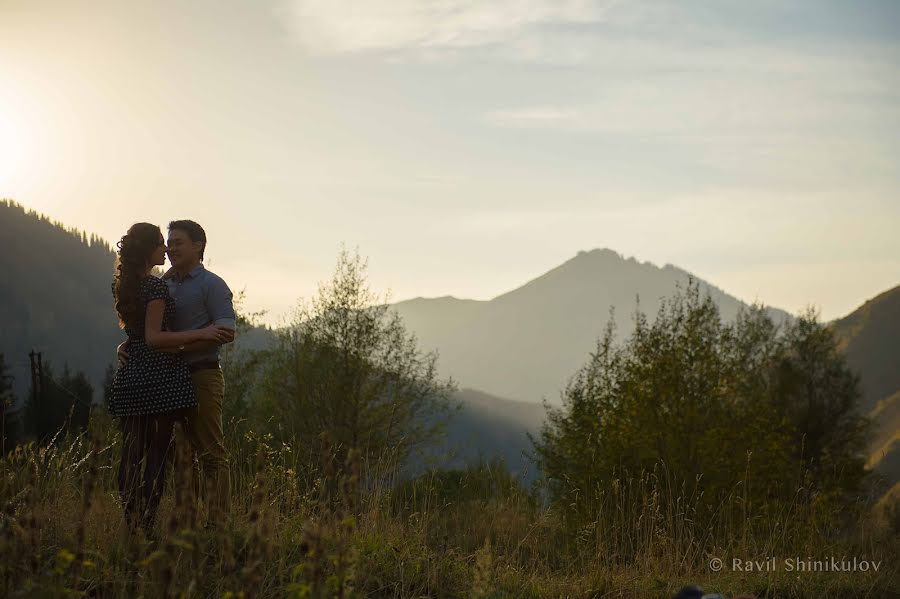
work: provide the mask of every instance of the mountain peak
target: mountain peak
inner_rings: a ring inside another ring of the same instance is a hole
[[[579,250],[574,259],[580,259],[613,258],[623,260],[624,256],[617,252],[609,248],[597,248],[589,250]]]
[[[585,268],[594,269],[598,267],[627,267],[626,265],[645,267],[659,268],[650,262],[641,262],[633,256],[627,257],[623,254],[610,248],[596,248],[589,250],[581,250],[573,257],[564,263],[559,267],[570,267],[574,264],[578,269]]]
[[[632,256],[628,257],[610,248],[597,248],[589,250],[579,250],[575,256],[545,274],[564,273],[580,277],[608,274],[625,270],[630,270],[635,267],[653,266],[649,263],[642,263]]]

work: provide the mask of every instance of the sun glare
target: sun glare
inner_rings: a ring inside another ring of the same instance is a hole
[[[0,196],[4,193],[11,184],[14,176],[21,167],[26,148],[24,131],[20,123],[24,115],[16,109],[15,105],[6,97],[0,95]]]
[[[5,186],[10,183],[13,173],[17,170],[19,159],[21,152],[21,136],[19,131],[15,124],[11,119],[9,114],[0,114],[0,185]]]

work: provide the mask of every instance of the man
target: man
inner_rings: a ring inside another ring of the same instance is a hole
[[[222,422],[222,409],[224,397],[224,377],[219,364],[219,345],[213,342],[201,342],[179,347],[190,368],[198,405],[189,411],[184,426],[184,434],[197,455],[204,481],[203,492],[205,502],[208,507],[211,522],[217,522],[227,514],[230,497],[230,476]],[[163,275],[176,306],[174,331],[200,329],[212,323],[229,329],[233,332],[226,342],[233,342],[236,319],[232,301],[233,295],[224,280],[205,268],[202,262],[207,242],[205,231],[198,223],[190,220],[177,220],[169,223],[167,252],[172,267]],[[123,343],[119,348],[120,362],[128,358]],[[180,464],[180,468],[191,469],[189,465]]]

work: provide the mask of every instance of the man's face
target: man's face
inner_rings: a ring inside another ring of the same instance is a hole
[[[202,242],[196,242],[192,241],[186,232],[178,229],[169,230],[168,241],[168,257],[173,267],[177,267],[184,264],[191,264],[199,261],[200,250],[202,246]]]

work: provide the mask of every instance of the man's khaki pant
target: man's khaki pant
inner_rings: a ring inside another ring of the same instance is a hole
[[[188,459],[195,464],[175,464],[181,473],[193,472],[191,483],[195,496],[199,497],[201,491],[209,513],[209,523],[213,525],[222,525],[229,511],[230,493],[230,475],[227,455],[224,443],[222,416],[222,409],[224,397],[224,377],[221,369],[202,369],[192,373],[193,384],[198,403],[197,407],[187,411],[183,432],[193,452],[178,452],[182,459]]]

